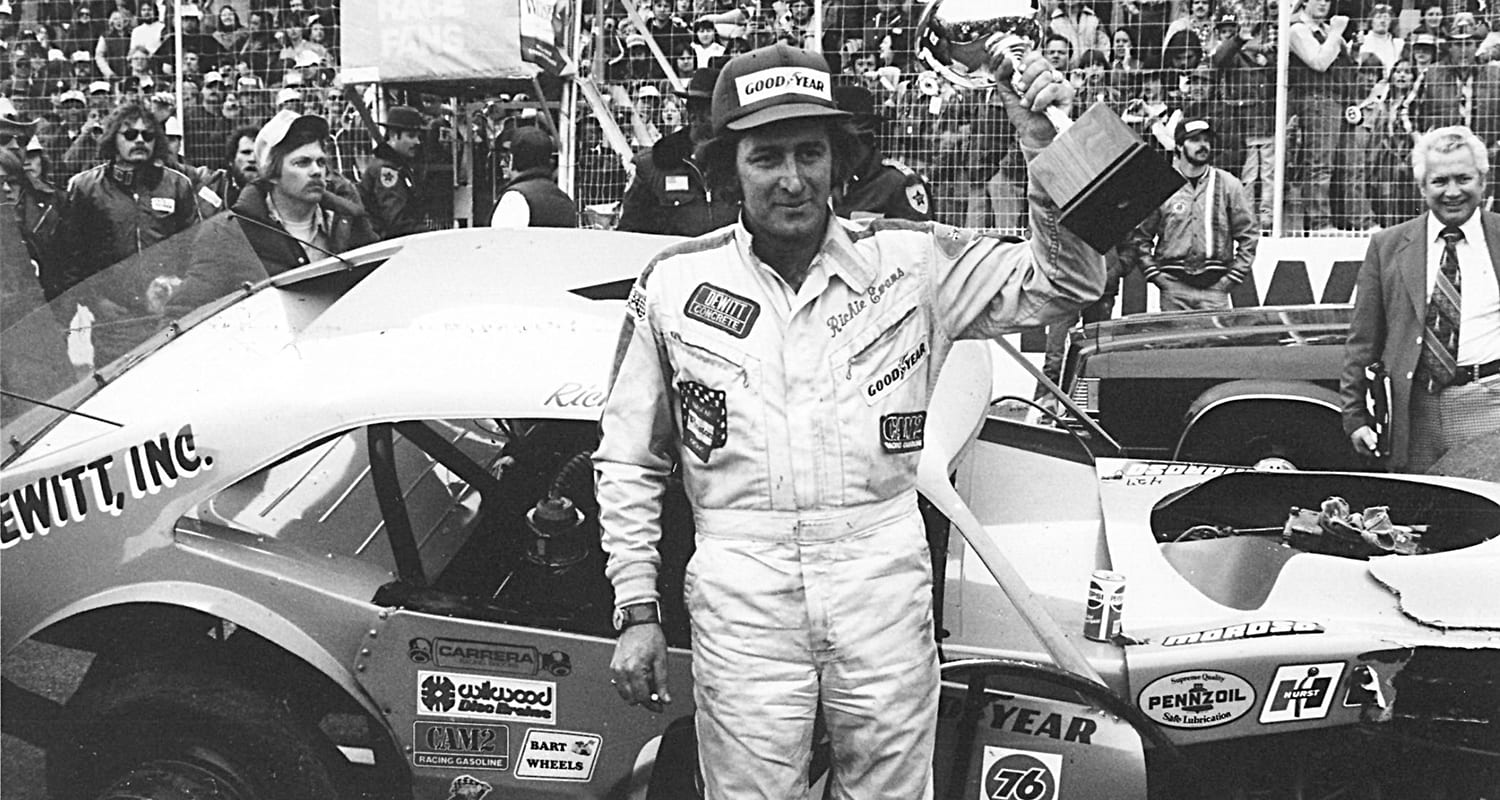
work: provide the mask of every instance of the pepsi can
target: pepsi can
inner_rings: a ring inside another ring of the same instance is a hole
[[[1084,636],[1089,639],[1099,641],[1110,641],[1120,634],[1126,578],[1123,574],[1106,570],[1096,570],[1091,574],[1085,611]]]

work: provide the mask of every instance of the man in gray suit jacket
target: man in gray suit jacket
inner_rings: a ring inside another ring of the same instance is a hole
[[[1425,472],[1448,450],[1475,436],[1500,430],[1500,215],[1481,209],[1489,166],[1485,145],[1465,126],[1451,126],[1426,133],[1414,147],[1411,163],[1429,211],[1418,217],[1378,233],[1372,239],[1358,277],[1354,314],[1347,342],[1341,390],[1344,429],[1358,453],[1382,457],[1394,471]],[[1390,443],[1384,452],[1366,401],[1369,384],[1365,368],[1379,361],[1390,378]]]

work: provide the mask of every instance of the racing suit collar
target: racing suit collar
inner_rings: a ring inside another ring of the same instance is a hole
[[[863,292],[875,281],[877,269],[867,262],[853,247],[858,226],[838,217],[833,212],[830,200],[830,208],[822,242],[813,262],[813,267],[820,265],[841,279],[856,292]],[[752,235],[745,223],[742,211],[734,226],[734,242],[742,263],[753,264],[769,269],[755,254],[751,245]]]

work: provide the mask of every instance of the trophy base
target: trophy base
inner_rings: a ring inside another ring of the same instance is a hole
[[[1061,224],[1102,254],[1123,241],[1130,231],[1185,183],[1180,174],[1146,144],[1102,102],[1097,102],[1028,164],[1030,173],[1060,208]]]

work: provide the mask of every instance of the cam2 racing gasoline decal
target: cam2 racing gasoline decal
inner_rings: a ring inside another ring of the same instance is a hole
[[[1332,708],[1332,698],[1345,666],[1344,662],[1328,662],[1315,664],[1285,665],[1278,668],[1267,691],[1266,700],[1258,718],[1261,723],[1274,723],[1324,719]]]
[[[506,770],[509,766],[509,739],[507,726],[417,721],[413,723],[413,765],[420,766]]]
[[[727,442],[727,414],[726,395],[724,391],[711,389],[705,385],[689,381],[679,381],[677,387],[681,404],[682,432],[684,443],[702,462],[707,463],[713,449],[724,446]]]
[[[880,416],[880,439],[883,450],[888,453],[903,453],[917,451],[923,449],[926,411],[888,414]]]
[[[556,691],[554,683],[481,675],[420,670],[417,674],[418,715],[464,718],[492,722],[520,721],[535,724],[556,725]]]
[[[1142,690],[1137,701],[1141,711],[1158,723],[1170,727],[1188,729],[1210,728],[1232,722],[1244,716],[1254,707],[1256,696],[1254,689],[1249,682],[1235,674],[1216,670],[1197,670],[1170,674],[1154,680]]]
[[[703,282],[693,292],[683,309],[686,316],[726,332],[735,337],[743,339],[749,334],[760,312],[760,307],[754,301]]]
[[[603,738],[597,734],[539,729],[530,729],[527,734],[517,758],[515,774],[517,778],[528,779],[570,781],[590,781]]]
[[[1059,796],[1060,780],[1063,760],[1062,755],[991,746],[985,746],[983,754],[981,796],[982,800],[1056,800]]]

